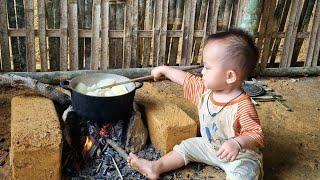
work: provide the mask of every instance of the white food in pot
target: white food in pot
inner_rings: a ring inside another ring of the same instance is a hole
[[[121,85],[115,86],[111,88],[106,88],[100,89],[100,87],[111,85],[116,83],[117,82],[113,79],[103,79],[96,84],[92,84],[94,85],[88,87],[84,84],[83,83],[79,83],[76,87],[76,90],[87,95],[92,96],[98,96],[109,97],[122,95],[128,93],[128,91],[124,85]],[[79,85],[79,89],[78,87]],[[96,89],[97,88],[99,89]]]

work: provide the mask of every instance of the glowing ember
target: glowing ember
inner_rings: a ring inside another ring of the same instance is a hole
[[[110,130],[109,130],[111,126],[111,124],[105,124],[99,129],[99,133],[100,137],[104,137],[110,134]]]

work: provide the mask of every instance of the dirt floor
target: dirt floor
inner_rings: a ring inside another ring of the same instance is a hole
[[[265,174],[264,179],[320,179],[320,139],[319,141],[320,132],[320,77],[303,77],[301,78],[277,78],[259,79],[267,84],[279,94],[283,95],[287,105],[293,109],[293,112],[285,111],[280,105],[275,102],[259,102],[259,106],[256,106],[264,130],[265,136],[266,146],[264,150],[264,168]],[[27,90],[17,89],[6,87],[0,87],[0,156],[6,151],[8,151],[10,146],[10,102],[12,97],[16,95],[28,92]],[[209,166],[202,165],[200,166],[191,166],[181,169],[181,176],[177,178],[190,179],[223,179],[225,176],[223,172],[214,168]],[[154,83],[162,92],[175,94],[181,98],[181,87],[168,81]],[[0,179],[10,179],[9,155],[7,156],[5,165],[0,165]]]

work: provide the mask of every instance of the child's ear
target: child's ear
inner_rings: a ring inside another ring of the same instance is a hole
[[[237,76],[235,71],[233,70],[228,70],[227,73],[227,79],[226,80],[227,84],[231,84],[237,81]]]

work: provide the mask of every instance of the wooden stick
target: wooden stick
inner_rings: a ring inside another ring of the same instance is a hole
[[[117,143],[110,139],[106,139],[107,144],[109,144],[112,148],[113,146],[113,149],[117,151],[121,157],[125,160],[127,160],[128,156],[128,155],[124,149],[120,147]]]
[[[66,71],[68,68],[68,60],[67,62],[68,56],[68,40],[67,36],[68,20],[67,6],[67,2],[66,0],[64,1],[60,1],[60,12],[61,16],[60,27],[61,32],[60,43],[60,70],[62,71]]]
[[[1,52],[2,66],[2,70],[6,71],[10,71],[11,69],[10,55],[9,44],[8,32],[7,13],[7,5],[6,0],[0,0],[0,33],[0,46]]]
[[[115,161],[113,157],[111,157],[117,171],[121,180],[123,179],[123,177]]]
[[[71,101],[70,96],[67,95],[62,92],[61,92],[54,87],[50,85],[42,83],[37,80],[27,77],[27,78],[12,74],[3,74],[5,75],[0,75],[0,85],[10,85],[14,87],[19,86],[27,87],[28,88],[38,93],[55,101],[59,103],[65,107],[68,107],[71,103]]]
[[[29,1],[25,1],[25,17],[26,35],[26,51],[27,67],[27,71],[36,71],[35,53],[34,40],[34,36],[35,38],[33,27],[34,29],[34,17],[33,12],[34,14],[33,1],[31,0]]]
[[[92,32],[92,37],[91,54],[92,52],[91,69],[94,70],[98,70],[98,68],[100,57],[101,44],[100,37],[100,32],[101,20],[100,16],[101,12],[101,0],[93,0],[93,13]]]
[[[69,42],[70,46],[69,50],[70,64],[70,69],[73,70],[77,70],[78,68],[78,60],[79,62],[78,55],[78,29],[77,10],[77,1],[75,0],[70,0],[68,3],[68,19],[70,24],[68,31],[69,29]]]
[[[108,69],[109,65],[109,1],[107,0],[102,0],[102,6],[101,15],[102,19],[101,40],[101,53],[100,66],[102,70],[104,70]]]
[[[40,51],[41,67],[41,71],[48,71],[47,55],[47,51],[46,34],[46,21],[45,4],[45,0],[38,0],[38,13],[39,21],[38,25],[39,31]]]

